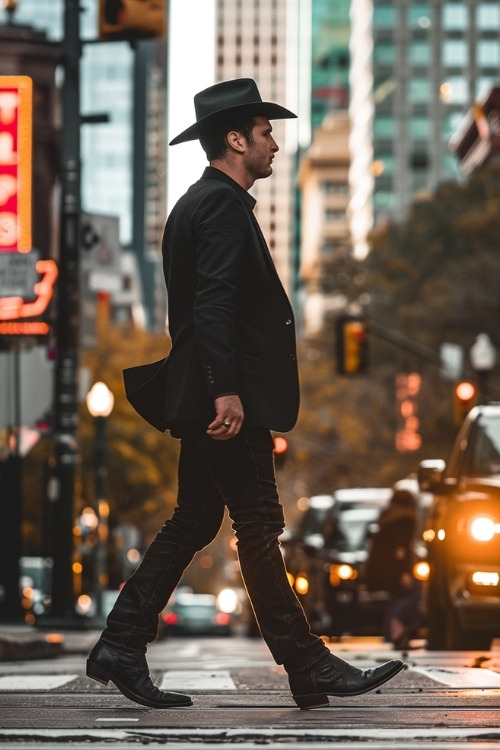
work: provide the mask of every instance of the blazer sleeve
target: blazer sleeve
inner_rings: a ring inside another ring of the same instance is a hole
[[[193,215],[193,226],[196,251],[196,286],[194,302],[194,312],[195,332],[208,392],[213,397],[227,393],[239,393],[240,386],[238,374],[236,338],[238,293],[241,277],[242,262],[248,241],[248,211],[233,189],[221,186],[221,188],[210,191],[198,205]]]

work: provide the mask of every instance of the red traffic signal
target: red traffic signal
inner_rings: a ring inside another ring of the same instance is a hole
[[[454,420],[456,425],[460,426],[470,410],[477,404],[477,388],[471,381],[462,381],[455,384],[454,389]]]

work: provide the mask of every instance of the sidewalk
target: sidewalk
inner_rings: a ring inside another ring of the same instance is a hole
[[[94,630],[71,630],[55,628],[52,632],[45,628],[41,630],[31,626],[21,624],[17,625],[5,624],[0,623],[0,662],[21,661],[55,658],[67,653],[88,653],[98,638],[100,631]]]

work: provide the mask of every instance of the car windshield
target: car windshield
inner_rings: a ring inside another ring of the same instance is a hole
[[[470,476],[489,476],[500,474],[500,418],[486,415],[482,415],[476,422],[476,427],[470,452],[470,464],[468,467],[468,472]]]
[[[380,508],[367,507],[347,509],[337,515],[330,538],[325,545],[331,549],[335,549],[342,552],[353,552],[367,549],[367,534],[369,526],[378,519],[380,512]]]

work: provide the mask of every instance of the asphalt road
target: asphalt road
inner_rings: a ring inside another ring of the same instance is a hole
[[[30,660],[0,661],[0,747],[57,749],[69,743],[75,749],[166,745],[172,750],[203,747],[226,748],[234,744],[239,749],[267,747],[291,750],[324,748],[327,742],[339,749],[387,750],[388,746],[410,750],[428,748],[453,750],[500,747],[500,648],[487,652],[428,652],[422,647],[403,654],[408,668],[376,692],[348,699],[330,698],[330,707],[311,711],[299,711],[289,693],[286,673],[271,660],[264,644],[258,639],[233,638],[213,639],[169,639],[152,644],[148,657],[154,681],[166,689],[177,689],[193,695],[193,707],[175,710],[146,709],[128,701],[112,686],[105,687],[85,677],[85,658],[97,635],[93,633],[67,633],[60,656]],[[378,640],[351,639],[329,647],[362,669],[394,657],[394,653]]]

